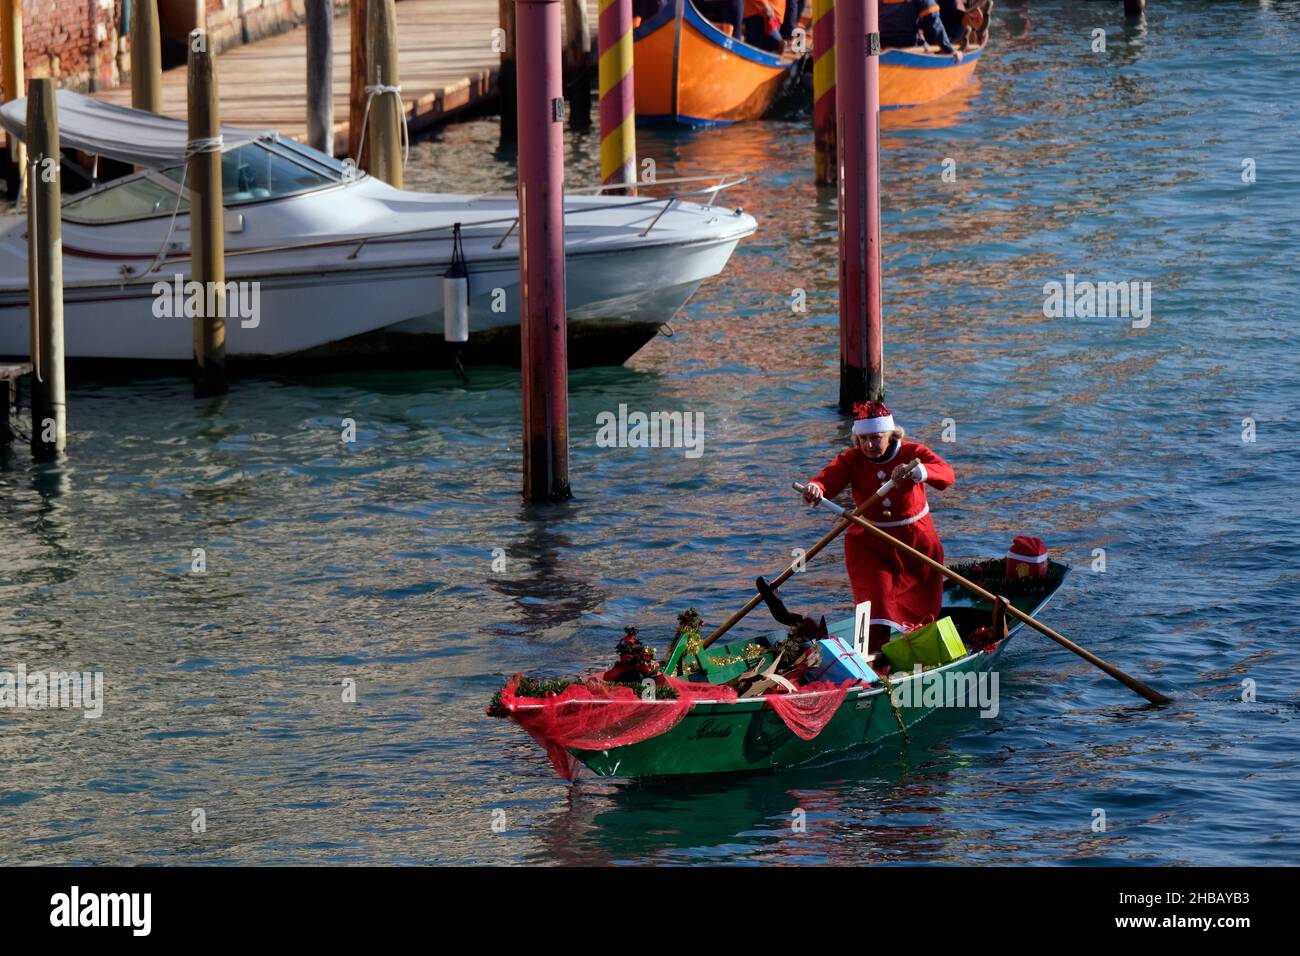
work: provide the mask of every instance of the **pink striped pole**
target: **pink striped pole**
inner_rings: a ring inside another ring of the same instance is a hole
[[[815,175],[817,185],[835,184],[836,178],[835,40],[834,0],[813,0],[812,24],[813,30],[814,135],[815,139]]]
[[[601,149],[601,175],[603,185],[624,184],[625,190],[609,189],[611,193],[635,193],[636,171],[635,140],[635,109],[633,59],[633,36],[631,0],[600,0],[598,28],[599,63],[599,94]]]
[[[835,6],[837,129],[839,192],[841,377],[839,401],[840,409],[848,413],[856,402],[883,397],[879,189],[879,17],[876,0],[837,0]]]
[[[531,502],[562,500],[571,497],[568,472],[567,362],[563,198],[563,109],[561,10],[560,0],[516,0],[516,45],[518,133],[518,193],[520,216],[521,359],[524,432],[524,498]]]

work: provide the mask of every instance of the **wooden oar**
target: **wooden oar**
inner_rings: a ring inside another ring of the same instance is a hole
[[[1008,602],[1003,602],[1004,613],[1029,625],[1100,669],[1152,703],[1161,704],[1170,703],[1169,699],[1073,642],[1060,633],[1045,625]],[[1000,600],[997,596],[875,526],[855,513],[851,514],[832,502],[823,499],[822,504],[842,519],[856,524],[878,539],[889,542],[899,549],[956,582],[978,596],[990,601],[997,607]],[[807,486],[795,481],[793,487],[802,493]]]
[[[773,592],[796,572],[799,567],[817,554],[832,542],[849,527],[850,523],[846,514],[841,509],[841,517],[832,529],[805,552],[801,559],[792,563],[769,584]],[[762,601],[762,595],[756,593],[743,607],[732,615],[702,642],[701,649],[709,646],[741,620]],[[854,516],[864,513],[894,488],[896,483],[891,479],[880,486],[877,492],[851,513]],[[916,462],[912,462],[907,471],[909,477],[916,466]]]

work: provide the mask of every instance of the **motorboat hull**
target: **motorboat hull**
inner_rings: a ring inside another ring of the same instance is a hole
[[[71,363],[187,363],[192,357],[195,317],[216,315],[225,318],[225,353],[229,364],[472,361],[519,363],[521,212],[515,195],[426,193],[397,189],[338,160],[266,131],[222,127],[223,281],[202,286],[190,276],[193,241],[185,168],[189,141],[185,122],[58,91],[60,134],[67,146],[139,167],[136,171],[63,197],[61,234],[65,358]],[[566,190],[563,203],[564,279],[573,364],[621,364],[674,316],[702,281],[721,272],[740,240],[754,232],[758,224],[741,210],[717,205],[717,196],[745,178],[724,174],[662,179],[631,196],[604,194],[603,188]],[[22,215],[0,220],[0,357],[30,355],[28,223]],[[468,343],[444,342],[444,299],[467,294]],[[0,124],[12,137],[27,137],[23,100],[0,105]]]
[[[357,267],[325,271],[264,272],[227,270],[227,281],[258,284],[258,316],[243,318],[232,308],[226,321],[228,361],[237,364],[336,364],[363,361],[383,365],[451,365],[454,361],[512,365],[520,364],[518,261],[507,258],[477,266],[470,278],[470,341],[462,345],[445,343],[441,280],[446,264]],[[574,255],[565,260],[571,366],[620,365],[652,338],[680,309],[705,279],[720,272],[739,240],[728,240]],[[159,299],[190,278],[187,262],[154,281],[64,288],[65,353],[70,361],[154,363],[187,362],[192,358],[192,320],[175,307],[158,316]],[[29,353],[28,305],[26,293],[0,293],[0,356],[22,357]]]

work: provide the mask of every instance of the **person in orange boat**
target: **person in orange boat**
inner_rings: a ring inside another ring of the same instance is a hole
[[[785,20],[787,6],[793,6],[793,3],[787,4],[786,0],[744,0],[744,42],[767,52],[779,53],[783,46],[783,25]]]
[[[935,0],[879,0],[879,27],[882,47],[906,48],[916,45],[922,37],[927,44],[938,46],[953,57],[959,64],[964,56],[952,43],[944,26],[939,3]]]
[[[731,27],[730,35],[752,46],[774,53],[782,52],[797,25],[802,12],[804,0],[695,0],[695,7],[703,16],[718,25]]]
[[[958,50],[965,51],[970,47],[982,45],[987,37],[988,22],[991,0],[938,0],[940,8],[940,17],[949,39]]]
[[[745,0],[698,0],[694,3],[697,9],[704,17],[717,24],[731,27],[731,36],[741,40],[743,32],[743,22],[745,14]]]
[[[863,515],[869,522],[941,564],[945,553],[930,515],[925,485],[944,490],[955,483],[954,469],[927,446],[904,440],[905,434],[883,402],[869,402],[855,406],[854,446],[843,452],[807,483],[806,500],[815,505],[825,497],[833,497],[850,484],[858,507],[874,495],[889,478],[896,482],[893,488]],[[890,544],[853,525],[845,534],[845,559],[855,602],[871,601],[870,651],[874,651],[887,641],[891,629],[906,632],[936,620],[942,605],[943,576]]]

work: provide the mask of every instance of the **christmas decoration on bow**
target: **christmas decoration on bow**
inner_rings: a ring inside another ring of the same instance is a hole
[[[602,679],[608,682],[625,682],[652,679],[662,681],[662,672],[654,649],[643,644],[637,637],[637,628],[625,626],[625,634],[616,647],[617,660],[614,666],[602,675]]]

